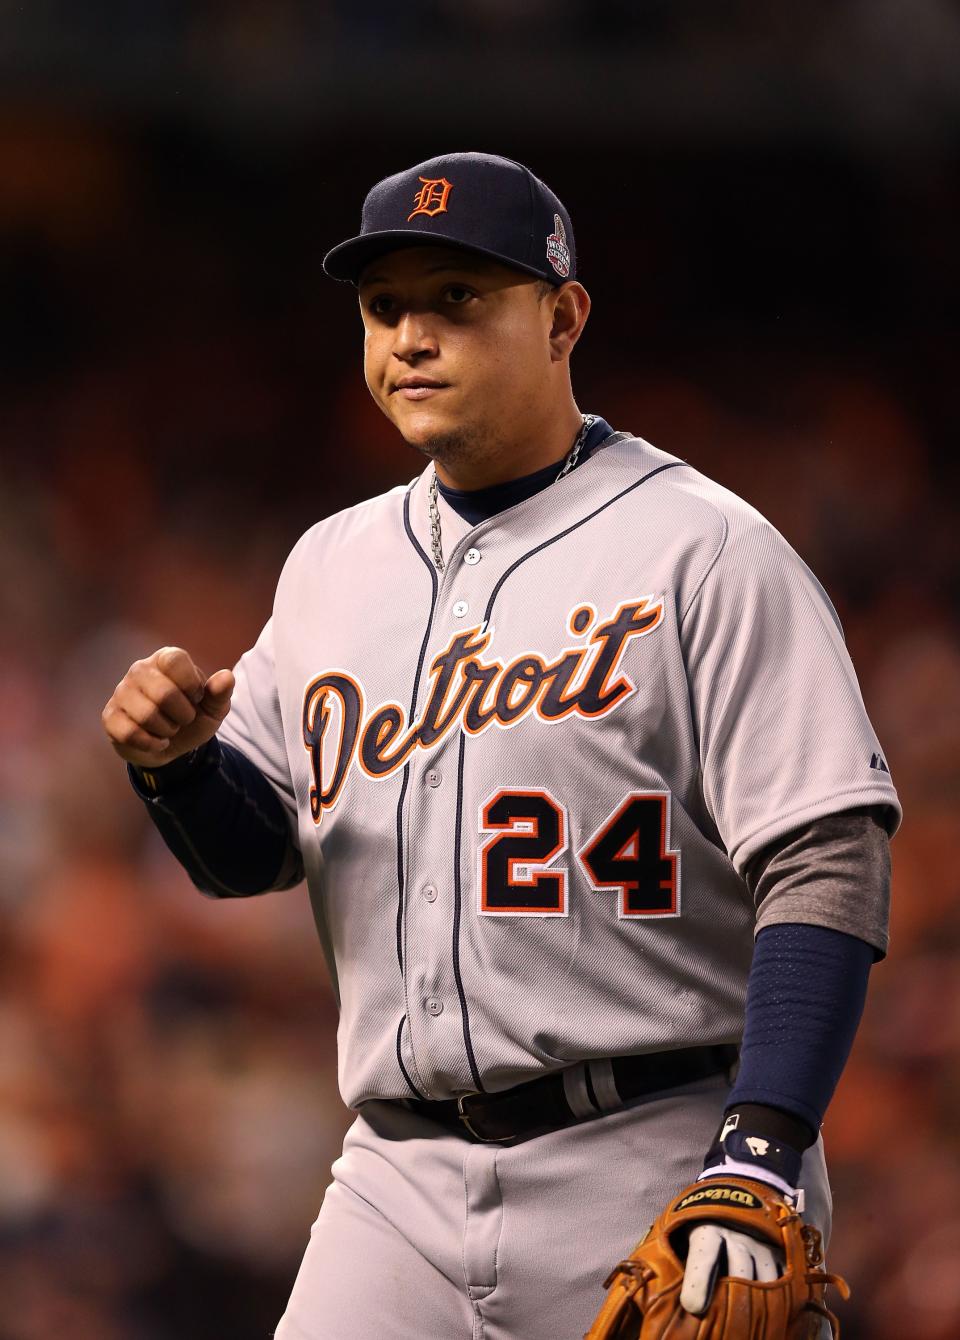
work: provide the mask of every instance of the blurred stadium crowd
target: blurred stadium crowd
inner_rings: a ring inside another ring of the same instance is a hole
[[[436,127],[439,104],[462,124],[507,125],[520,107],[526,124],[546,128],[573,101],[585,125],[622,128],[624,109],[644,109],[661,135],[672,119],[713,132],[722,123],[748,135],[777,127],[827,126],[833,135],[936,135],[939,117],[960,111],[960,14],[952,0],[734,0],[719,7],[710,0],[427,0],[322,0],[149,0],[132,6],[122,0],[33,0],[29,5],[0,0],[0,85],[9,90],[37,86],[151,107],[190,106],[223,118],[294,116],[322,109],[326,125],[383,127],[386,96],[407,123]]]
[[[435,140],[328,143],[320,133],[251,145],[160,120],[118,127],[108,117],[24,105],[0,114],[0,339],[0,1340],[263,1340],[278,1318],[349,1117],[336,1096],[335,1012],[303,890],[223,904],[199,896],[162,848],[100,731],[99,710],[131,660],[167,642],[187,646],[208,670],[231,663],[258,635],[286,550],[313,519],[412,476],[420,467],[368,400],[359,370],[360,335],[350,293],[321,279],[322,250],[354,228],[363,191],[375,177],[439,150]],[[845,1340],[955,1340],[960,1328],[960,868],[956,859],[960,794],[960,566],[954,414],[957,180],[942,160],[856,168],[819,147],[649,150],[628,164],[615,146],[545,146],[516,138],[484,147],[526,160],[569,201],[596,310],[575,367],[580,404],[686,458],[760,507],[811,564],[835,601],[907,815],[895,845],[892,950],[875,970],[865,1023],[824,1129],[837,1203],[832,1261],[856,1290],[843,1312]],[[166,5],[157,16],[223,15],[232,7]],[[453,26],[494,5],[436,4]],[[388,7],[330,5],[345,24]],[[669,23],[669,5],[650,5],[646,21]]]

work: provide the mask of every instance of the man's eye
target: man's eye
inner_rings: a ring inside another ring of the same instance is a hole
[[[393,308],[394,300],[386,295],[379,295],[370,302],[370,310],[372,314],[379,316],[387,315]]]
[[[464,286],[458,285],[449,285],[445,291],[445,297],[456,305],[462,305],[471,299],[474,295],[470,289]]]

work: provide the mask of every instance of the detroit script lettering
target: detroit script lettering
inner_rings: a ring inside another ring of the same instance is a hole
[[[429,694],[420,716],[408,725],[405,709],[393,701],[366,712],[363,685],[346,670],[330,670],[311,680],[304,692],[301,735],[312,766],[311,811],[315,824],[337,803],[353,763],[370,778],[384,778],[403,766],[415,749],[430,749],[456,726],[474,736],[494,724],[508,728],[533,712],[546,721],[559,721],[573,714],[588,718],[604,717],[636,690],[631,680],[617,670],[629,640],[651,633],[663,622],[663,600],[645,596],[623,602],[611,618],[597,625],[581,647],[565,647],[552,662],[530,651],[507,663],[484,656],[494,632],[481,626],[458,632],[431,664]],[[583,605],[570,613],[568,627],[582,633],[595,621],[592,609]],[[332,721],[337,735],[333,741],[325,740]]]

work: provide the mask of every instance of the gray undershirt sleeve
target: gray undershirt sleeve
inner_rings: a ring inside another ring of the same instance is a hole
[[[755,856],[746,869],[746,880],[758,910],[756,932],[778,923],[809,923],[825,926],[857,937],[874,946],[876,959],[883,958],[887,952],[891,867],[887,826],[889,815],[885,806],[865,806],[824,816],[772,843]]]

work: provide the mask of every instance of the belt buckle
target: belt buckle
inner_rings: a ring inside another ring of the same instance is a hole
[[[457,1097],[457,1107],[459,1119],[477,1142],[499,1144],[514,1137],[513,1135],[498,1137],[487,1137],[481,1134],[473,1125],[469,1114],[464,1107],[466,1100],[479,1095],[475,1092],[461,1095]]]

